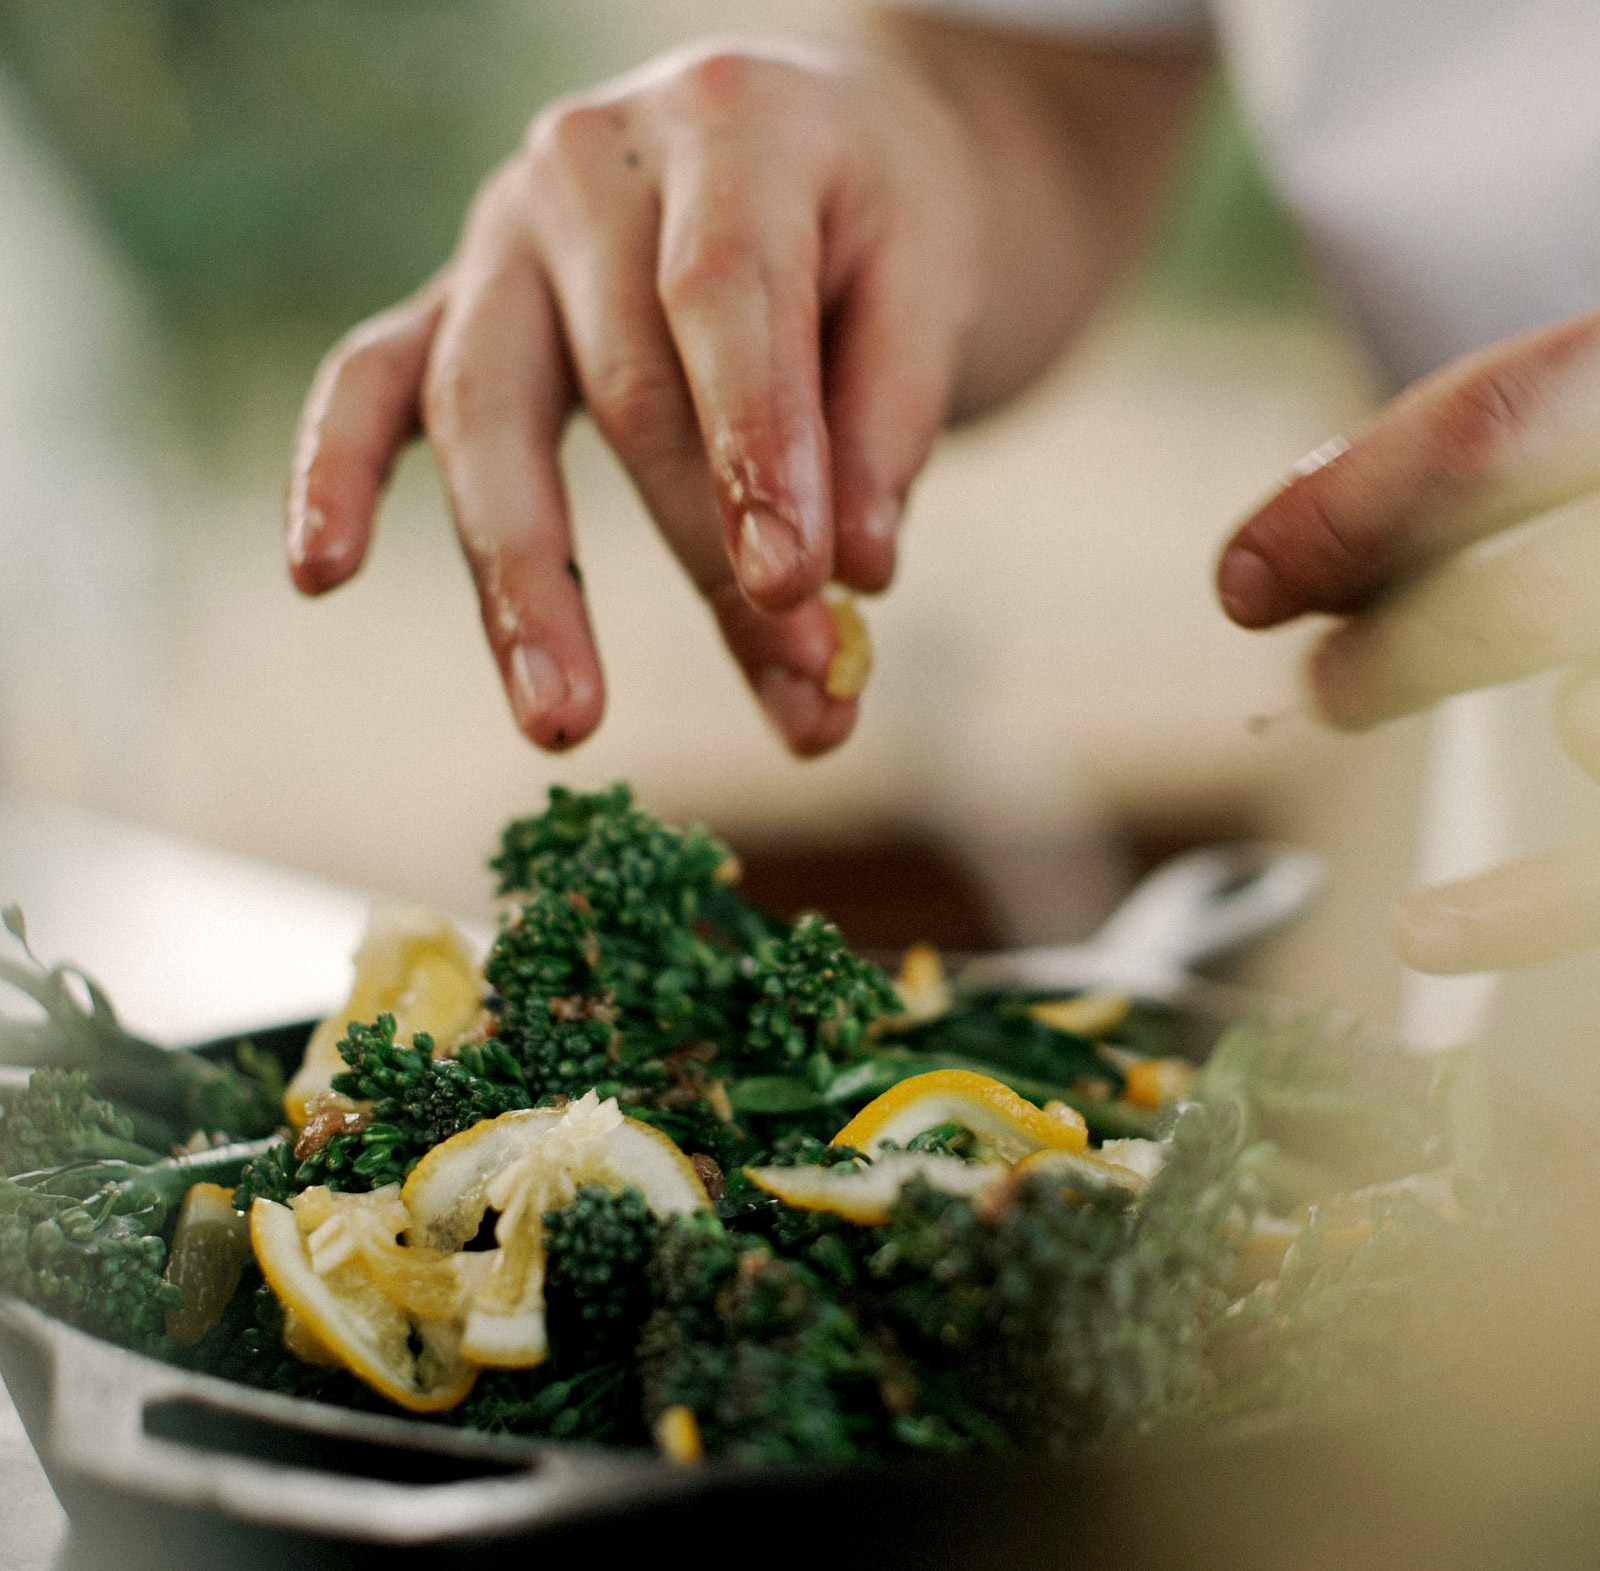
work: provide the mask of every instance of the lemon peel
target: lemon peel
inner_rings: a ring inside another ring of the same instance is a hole
[[[904,1079],[868,1104],[834,1136],[831,1145],[852,1147],[874,1158],[890,1143],[902,1146],[918,1135],[949,1122],[963,1126],[1009,1163],[1044,1148],[1083,1151],[1089,1140],[1083,1117],[1067,1107],[1047,1114],[997,1080],[968,1069],[941,1069]]]
[[[1092,1039],[1102,1036],[1122,1024],[1131,1010],[1134,999],[1126,994],[1083,993],[1069,998],[1041,1000],[1029,1006],[1027,1012],[1031,1018],[1056,1030]]]

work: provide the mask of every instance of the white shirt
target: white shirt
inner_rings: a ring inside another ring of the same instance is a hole
[[[1397,386],[1472,348],[1600,307],[1600,5],[1594,0],[930,0],[938,8],[1080,35],[1155,43],[1213,33],[1277,191],[1298,222],[1331,289]]]
[[[973,16],[1126,43],[1177,44],[1210,34],[1221,53],[1278,194],[1296,219],[1333,296],[1397,387],[1472,349],[1600,308],[1600,0],[925,0]],[[1558,751],[1548,720],[1548,680],[1462,697],[1441,708],[1424,805],[1422,874],[1434,880],[1600,831],[1600,790]],[[1561,1095],[1600,1127],[1600,949],[1503,981],[1499,987],[1415,978],[1409,1001],[1416,1032],[1440,1045],[1463,1034],[1482,1034],[1501,1066]]]

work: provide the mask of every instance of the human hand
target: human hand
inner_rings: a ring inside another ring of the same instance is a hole
[[[416,297],[354,330],[323,361],[302,416],[288,504],[290,570],[299,589],[318,594],[347,581],[366,556],[379,492],[399,449],[422,427],[431,441],[480,600],[484,625],[520,728],[547,749],[577,744],[599,724],[604,695],[558,464],[558,444],[571,411],[582,404],[623,461],[675,554],[712,609],[728,646],[785,743],[802,756],[834,747],[853,727],[856,699],[827,689],[838,640],[822,591],[830,579],[869,593],[889,583],[901,502],[944,419],[975,291],[977,199],[969,151],[943,102],[907,76],[848,60],[772,50],[706,50],[673,58],[539,114],[520,149],[481,188],[448,268]]]
[[[1429,706],[1452,694],[1556,668],[1564,671],[1553,720],[1567,753],[1600,781],[1600,313],[1489,348],[1445,367],[1402,393],[1348,444],[1331,444],[1238,529],[1218,562],[1217,591],[1228,614],[1244,627],[1267,628],[1311,611],[1332,613],[1344,619],[1316,643],[1307,669],[1314,702],[1332,725],[1358,730]],[[1395,911],[1395,940],[1404,960],[1421,971],[1466,972],[1536,964],[1600,939],[1600,839],[1411,895]]]

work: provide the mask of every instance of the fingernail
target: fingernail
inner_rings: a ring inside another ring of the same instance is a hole
[[[813,682],[782,667],[768,667],[757,674],[753,684],[761,705],[778,730],[787,738],[804,738],[814,730],[823,717],[826,700],[819,687]]]
[[[1350,449],[1350,441],[1342,436],[1334,436],[1291,465],[1284,478],[1285,485],[1315,472]]]
[[[291,523],[288,544],[288,553],[292,566],[299,567],[304,565],[317,537],[325,527],[326,520],[320,509],[309,505],[295,510]]]
[[[898,529],[902,511],[901,502],[895,498],[887,498],[869,510],[863,522],[863,528],[866,535],[875,541],[882,542],[892,541]]]
[[[755,509],[744,512],[741,520],[738,563],[741,582],[747,591],[759,594],[779,588],[794,572],[801,560],[800,542],[793,528],[773,514]]]
[[[513,705],[520,724],[529,726],[564,702],[570,694],[568,682],[552,656],[540,646],[525,644],[514,648],[509,659]]]
[[[1282,591],[1275,574],[1263,557],[1249,547],[1233,547],[1225,553],[1218,567],[1216,583],[1219,598],[1228,616],[1243,627],[1257,627],[1276,618]]]

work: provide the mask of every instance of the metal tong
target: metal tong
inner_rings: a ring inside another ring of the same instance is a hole
[[[1165,862],[1136,885],[1097,932],[1083,943],[1020,949],[977,957],[960,970],[953,981],[958,994],[1001,991],[1044,992],[1098,989],[1127,993],[1155,1002],[1176,1003],[1196,984],[1190,968],[1266,933],[1300,912],[1326,881],[1325,861],[1312,852],[1259,841],[1200,848]]]

